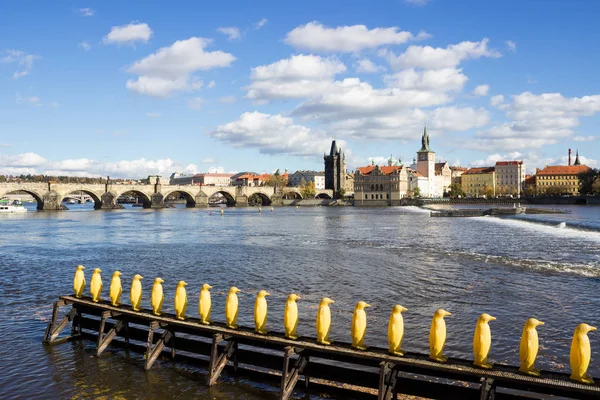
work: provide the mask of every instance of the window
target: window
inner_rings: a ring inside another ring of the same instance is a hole
[[[371,191],[375,190],[374,189],[374,185],[372,183],[371,185]]]
[[[365,194],[365,199],[368,199],[368,194]]]
[[[371,199],[374,199],[374,195],[372,193],[371,195]]]
[[[386,199],[389,199],[389,194],[386,194]]]

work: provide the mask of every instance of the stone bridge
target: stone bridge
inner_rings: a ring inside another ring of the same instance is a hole
[[[93,198],[96,209],[118,209],[117,200],[121,195],[135,195],[145,208],[164,208],[164,200],[169,196],[177,193],[186,199],[186,207],[207,207],[210,197],[218,193],[224,196],[229,206],[248,206],[250,198],[258,196],[264,205],[282,205],[282,199],[303,199],[299,188],[293,187],[280,188],[276,191],[274,187],[262,186],[258,187],[240,186],[230,186],[224,187],[216,186],[177,185],[145,184],[125,185],[111,183],[100,184],[50,183],[0,183],[0,198],[6,195],[20,192],[29,194],[36,200],[38,210],[60,210],[62,201],[74,193],[83,193]],[[333,195],[333,190],[318,190],[314,198],[331,199]]]

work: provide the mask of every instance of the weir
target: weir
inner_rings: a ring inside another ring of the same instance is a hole
[[[493,369],[485,370],[473,366],[471,361],[450,358],[446,364],[430,360],[424,355],[409,352],[403,357],[390,355],[385,348],[372,347],[364,351],[353,349],[349,343],[337,342],[327,346],[319,344],[313,338],[302,337],[297,340],[288,339],[281,333],[258,334],[249,328],[230,329],[218,321],[210,325],[202,325],[196,317],[182,321],[167,313],[157,316],[147,309],[137,312],[127,305],[113,306],[108,301],[92,302],[90,298],[77,298],[73,296],[61,296],[54,303],[52,318],[47,327],[43,342],[50,345],[77,339],[96,339],[96,355],[101,356],[108,346],[127,346],[130,350],[145,352],[144,369],[149,370],[160,356],[203,364],[207,367],[206,385],[216,385],[223,370],[227,370],[239,376],[258,377],[263,380],[277,380],[281,385],[279,399],[288,399],[302,380],[305,394],[313,390],[341,397],[391,399],[399,393],[438,399],[449,398],[472,399],[510,399],[558,396],[581,399],[596,399],[600,397],[600,386],[584,384],[570,380],[567,374],[542,370],[540,378],[521,374],[515,366],[495,364]],[[59,336],[70,323],[72,328],[69,336]],[[59,320],[60,309],[65,306],[72,306]]]

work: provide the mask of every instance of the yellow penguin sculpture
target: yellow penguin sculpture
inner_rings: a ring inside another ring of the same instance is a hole
[[[200,322],[207,325],[211,323],[210,316],[212,306],[211,301],[210,289],[213,289],[210,285],[205,283],[202,287],[200,294],[198,308],[199,313],[200,317]]]
[[[439,309],[434,313],[430,330],[429,342],[430,348],[430,359],[441,362],[446,362],[448,358],[443,355],[443,351],[446,340],[446,325],[444,317],[451,316],[451,313],[443,309]]]
[[[352,341],[352,347],[356,348],[360,350],[366,350],[367,348],[364,344],[364,340],[366,332],[367,324],[365,308],[371,306],[363,301],[359,301],[356,305],[354,311],[352,321],[351,331]]]
[[[100,268],[95,268],[91,279],[90,286],[90,292],[92,299],[93,302],[97,302],[100,300],[100,296],[103,286],[101,278],[101,272],[102,272]]]
[[[591,358],[591,348],[589,339],[587,335],[588,332],[597,330],[597,328],[584,323],[577,326],[574,333],[571,346],[570,355],[570,363],[572,371],[570,379],[578,381],[583,383],[590,384],[594,383],[593,379],[587,373]]]
[[[133,311],[141,311],[142,290],[141,279],[143,279],[142,275],[136,274],[133,279],[131,286],[130,297]]]
[[[404,334],[404,325],[402,313],[408,309],[400,305],[395,305],[391,313],[388,326],[388,336],[389,352],[394,355],[403,356],[404,352],[401,348],[403,338]]]
[[[226,318],[226,325],[228,328],[235,329],[239,326],[237,325],[238,309],[238,298],[237,294],[241,291],[235,286],[230,288],[226,300],[225,314]]]
[[[86,282],[83,270],[84,271],[85,267],[82,265],[78,265],[75,272],[74,277],[74,281],[73,286],[75,294],[75,297],[80,298],[82,297]]]
[[[488,357],[491,344],[491,330],[489,326],[490,321],[496,320],[496,318],[484,312],[478,319],[474,335],[473,344],[474,360],[474,365],[478,366],[482,368],[491,369],[493,364],[488,363]]]
[[[284,311],[284,318],[285,336],[290,339],[294,340],[298,339],[296,332],[298,320],[298,307],[296,301],[301,299],[301,297],[295,294],[290,294],[287,299]]]
[[[119,271],[115,271],[113,273],[109,290],[110,299],[113,306],[119,306],[121,294],[122,294],[122,286],[120,276],[123,274]]]
[[[178,282],[176,290],[174,302],[175,310],[176,314],[176,318],[180,320],[185,320],[185,313],[187,306],[187,295],[185,287],[188,284],[182,280]]]
[[[532,376],[540,376],[540,371],[534,368],[539,346],[538,334],[536,328],[538,326],[543,325],[545,323],[534,318],[529,318],[525,323],[520,343],[520,366],[519,371]]]
[[[163,304],[164,300],[164,296],[162,284],[164,281],[162,278],[158,277],[154,280],[151,296],[151,304],[154,315],[160,316],[161,314]]]
[[[258,294],[256,298],[254,311],[255,327],[256,332],[262,334],[267,334],[266,325],[268,313],[267,306],[267,302],[265,297],[271,295],[263,289]]]
[[[331,323],[331,314],[329,305],[335,302],[329,298],[325,297],[321,301],[319,307],[316,320],[316,324],[317,342],[321,344],[328,345],[332,344],[328,337],[330,329]]]

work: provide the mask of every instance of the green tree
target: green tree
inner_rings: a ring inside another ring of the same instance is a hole
[[[275,173],[268,178],[265,183],[266,186],[270,186],[272,187],[279,188],[283,187],[287,185],[287,183],[282,175],[280,173],[278,168]]]
[[[494,190],[492,186],[490,185],[486,185],[484,188],[484,195],[488,198],[494,197]]]
[[[578,176],[580,187],[580,194],[589,194],[594,193],[593,188],[594,183],[597,181],[600,176],[600,171],[597,169],[590,169],[589,171],[579,174]]]
[[[417,198],[421,196],[421,191],[419,187],[416,187],[413,191],[413,195],[416,199]]]
[[[455,197],[459,196],[464,197],[465,195],[464,190],[463,192],[461,184],[457,183],[452,183],[448,188],[448,193],[450,197]]]
[[[535,194],[535,190],[533,186],[527,186],[524,190],[524,195],[528,197],[533,197]]]
[[[594,194],[600,194],[600,176],[597,176],[592,185],[592,190],[590,191]]]
[[[0,182],[6,182],[7,179],[6,176],[2,175],[0,175]]]
[[[346,192],[345,188],[341,187],[339,191],[338,192],[338,198],[342,199],[345,198],[346,194]]]

